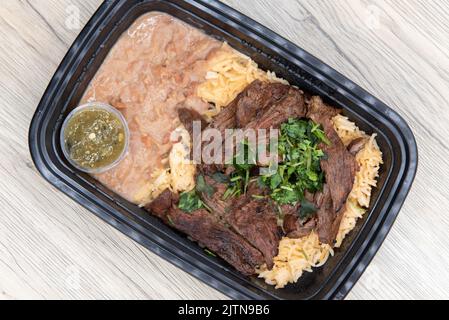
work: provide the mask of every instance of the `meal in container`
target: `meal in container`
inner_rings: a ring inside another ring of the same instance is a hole
[[[122,128],[111,113],[104,122],[115,124],[109,132],[111,136],[100,136],[105,132],[92,130],[91,121],[105,117],[101,110],[79,115],[78,126],[75,118],[67,123],[64,144],[69,147],[67,155],[80,167],[105,166],[120,158],[121,151],[127,149],[126,155],[106,171],[91,171],[94,177],[104,185],[129,201],[135,203],[200,245],[207,254],[221,258],[244,275],[261,277],[269,284],[281,288],[300,279],[301,275],[323,265],[341,245],[345,237],[369,208],[371,192],[375,186],[382,160],[382,154],[376,142],[376,136],[364,132],[342,114],[342,110],[276,76],[273,72],[261,70],[254,61],[231,47],[164,13],[153,12],[141,16],[121,37],[112,49],[88,87],[81,103],[103,102],[114,107],[126,121]],[[93,161],[83,153],[102,154],[104,150],[110,150],[109,156]],[[97,150],[90,138],[96,139],[102,137]],[[71,141],[82,141],[78,149]]]

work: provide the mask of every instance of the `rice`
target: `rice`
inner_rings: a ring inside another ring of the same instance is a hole
[[[189,159],[191,147],[190,136],[189,132],[184,127],[180,127],[173,132],[182,140],[175,144],[172,149],[169,156],[169,162],[171,178],[170,181],[171,188],[173,192],[191,191],[195,186],[195,178],[196,168],[192,161]]]
[[[273,259],[274,265],[273,270],[268,270],[265,265],[257,271],[259,277],[264,278],[267,284],[274,285],[276,289],[282,288],[289,283],[297,282],[304,272],[312,272],[314,267],[321,267],[333,253],[332,249],[329,245],[320,243],[317,232],[313,232],[309,235],[299,239],[292,239],[285,237],[279,242],[279,254]]]
[[[170,181],[171,181],[170,173],[170,169],[160,169],[155,171],[151,174],[151,178],[137,193],[134,198],[134,202],[139,204],[140,207],[142,207],[149,203],[160,195],[163,191],[167,189],[171,189]]]
[[[361,168],[367,168],[364,170],[359,170],[355,177],[355,186],[349,196],[349,198],[357,201],[360,206],[365,207],[369,207],[371,196],[372,187],[376,187],[379,169],[381,164],[383,163],[382,158],[382,154],[375,139],[377,135],[373,134],[369,139],[364,149],[361,150],[356,156],[357,162]]]
[[[192,190],[195,186],[195,179],[194,179],[196,168],[192,161],[189,159],[191,146],[190,136],[187,130],[182,125],[173,131],[172,136],[172,140],[181,140],[174,144],[166,161],[169,167],[165,169],[155,171],[152,175],[152,178],[142,190],[139,194],[146,195],[136,199],[137,203],[140,203],[141,207],[158,197],[164,190],[169,189],[172,191],[177,193]]]

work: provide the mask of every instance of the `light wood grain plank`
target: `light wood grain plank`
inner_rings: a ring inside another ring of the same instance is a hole
[[[348,299],[433,298],[449,298],[449,275],[446,267],[449,263],[449,217],[446,213],[449,203],[449,128],[449,44],[446,39],[449,32],[449,1],[389,0],[370,1],[354,0],[332,0],[280,1],[258,0],[247,1],[227,0],[228,4],[274,30],[323,60],[389,104],[407,120],[415,133],[420,151],[420,166],[414,186],[389,236],[365,273],[349,295]],[[181,298],[186,299],[226,298],[219,293],[159,258],[103,222],[51,187],[38,175],[31,162],[27,144],[28,125],[41,96],[62,58],[80,30],[67,27],[70,9],[79,8],[81,28],[102,1],[7,0],[0,8],[0,160],[0,299],[42,298],[135,299]]]

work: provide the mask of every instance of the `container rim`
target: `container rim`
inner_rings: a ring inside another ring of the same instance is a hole
[[[188,5],[212,15],[220,17],[228,23],[238,25],[256,36],[280,43],[288,54],[293,52],[300,56],[309,66],[335,84],[340,93],[359,103],[377,117],[386,119],[400,144],[399,151],[402,161],[400,173],[394,183],[393,194],[389,195],[389,205],[383,209],[382,218],[366,237],[365,242],[370,244],[358,250],[336,282],[326,293],[317,297],[329,299],[343,299],[354,285],[376,253],[389,231],[410,189],[416,173],[418,162],[418,153],[416,141],[410,128],[401,116],[369,93],[304,50],[260,24],[222,3],[210,0],[174,0],[169,3],[177,6]],[[104,2],[86,25],[65,56],[41,100],[31,122],[29,133],[29,143],[31,155],[37,169],[47,181],[104,220],[146,247],[201,280],[212,285],[217,289],[230,297],[244,299],[261,297],[256,293],[236,283],[227,283],[210,268],[201,269],[184,259],[182,253],[177,253],[173,246],[167,243],[163,245],[147,235],[143,229],[133,221],[114,214],[111,205],[103,202],[96,202],[94,196],[90,193],[81,194],[77,188],[79,184],[67,177],[52,163],[41,128],[47,124],[49,113],[54,106],[54,102],[62,86],[67,85],[63,80],[71,66],[78,62],[77,51],[89,42],[89,38],[93,36],[100,22],[113,12],[123,1],[118,0]],[[167,1],[145,1],[148,2],[167,3]],[[322,70],[333,71],[328,73]]]

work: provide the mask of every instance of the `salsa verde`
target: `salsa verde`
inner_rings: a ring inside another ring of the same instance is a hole
[[[125,127],[118,117],[113,113],[103,109],[97,108],[90,108],[76,112],[68,122],[64,132],[64,140],[67,152],[70,158],[81,167],[89,170],[105,168],[115,162],[122,154],[126,145]]]

